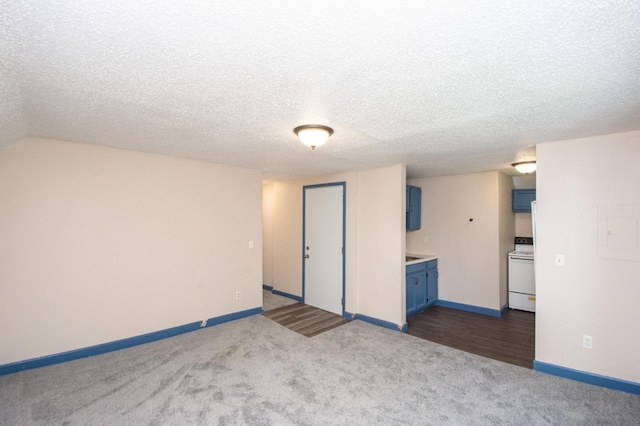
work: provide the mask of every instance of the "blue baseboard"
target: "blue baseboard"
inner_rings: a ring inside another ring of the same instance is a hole
[[[269,286],[265,284],[262,285],[264,286],[262,286],[264,290],[272,291],[273,290],[273,286]]]
[[[406,322],[401,326],[397,324],[360,314],[353,314],[345,312],[345,317],[352,319],[356,319],[379,326],[390,329],[395,331],[406,332],[408,326]]]
[[[92,356],[110,352],[163,339],[203,328],[201,321],[191,323],[141,335],[101,344],[60,353],[8,364],[0,365],[0,375],[4,375],[26,370],[47,366],[73,360]],[[251,309],[208,319],[205,327],[209,327],[242,318],[263,313],[262,307]]]
[[[344,311],[343,316],[345,318],[352,320],[356,319],[356,314],[348,312],[349,311]]]
[[[274,289],[273,291],[272,289],[272,293],[278,295],[290,298],[297,301],[301,303],[303,303],[303,300],[301,296],[298,296],[294,295]]]
[[[501,317],[502,310],[492,309],[470,305],[453,302],[442,300],[439,299],[436,303],[436,306],[440,306],[474,313],[497,317]]]
[[[640,383],[637,383],[595,374],[572,369],[534,360],[534,370],[557,376],[574,380],[603,387],[635,394],[640,394]]]
[[[507,302],[502,308],[500,311],[500,316],[504,315],[507,311],[509,308],[509,306]]]

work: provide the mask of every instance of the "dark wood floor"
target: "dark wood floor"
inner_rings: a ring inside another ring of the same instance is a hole
[[[264,316],[298,333],[308,337],[312,337],[332,329],[349,322],[349,320],[339,315],[300,303],[293,304],[263,312]]]
[[[453,309],[434,306],[422,312],[408,318],[408,334],[468,352],[524,367],[532,368],[535,355],[535,313],[526,312],[508,309],[501,318],[467,312]]]

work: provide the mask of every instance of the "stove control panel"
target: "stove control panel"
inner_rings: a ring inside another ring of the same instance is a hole
[[[533,245],[533,238],[531,237],[515,237],[515,244],[532,245]]]

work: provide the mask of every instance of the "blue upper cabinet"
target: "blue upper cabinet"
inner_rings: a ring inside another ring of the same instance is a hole
[[[420,229],[421,225],[421,188],[414,186],[407,185],[406,188],[406,230],[415,230]]]
[[[536,189],[514,189],[512,193],[512,211],[517,212],[531,212],[531,202],[536,200]]]

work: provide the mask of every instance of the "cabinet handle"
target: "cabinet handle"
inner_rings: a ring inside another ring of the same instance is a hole
[[[309,258],[310,257],[309,254],[305,254],[304,258]]]

